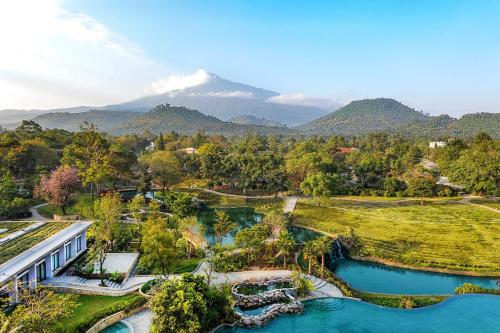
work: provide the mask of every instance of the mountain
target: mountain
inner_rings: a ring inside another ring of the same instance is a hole
[[[180,86],[170,83],[171,78],[152,84],[156,88],[151,90],[151,95],[122,103],[111,105],[90,107],[86,106],[72,108],[45,110],[10,110],[9,116],[0,109],[0,118],[6,123],[12,123],[19,122],[24,119],[30,119],[40,114],[61,112],[66,113],[79,113],[91,110],[147,112],[158,105],[167,104],[178,106],[183,106],[187,108],[197,110],[207,115],[211,115],[226,121],[234,117],[250,115],[259,118],[263,118],[290,126],[295,126],[325,115],[341,105],[328,100],[306,98],[302,95],[283,95],[279,93],[224,79],[214,74],[200,70],[189,77],[195,76],[196,80]],[[179,81],[179,77],[174,77],[174,81]],[[13,116],[18,117],[13,120]]]
[[[244,116],[239,116],[229,119],[229,121],[234,123],[246,125],[255,125],[264,126],[279,127],[283,127],[284,125],[278,122],[262,118],[255,117],[251,115],[242,115]]]
[[[291,134],[295,131],[281,127],[274,127],[251,125],[245,125],[222,121],[212,116],[205,115],[195,110],[167,105],[160,105],[148,112],[96,110],[79,113],[50,113],[38,116],[33,120],[45,128],[60,128],[71,131],[77,131],[82,123],[85,121],[91,122],[97,126],[99,130],[113,134],[141,133],[146,130],[156,134],[174,131],[183,134],[193,134],[200,130],[208,134],[220,134],[228,136],[238,135],[248,133],[271,134]]]
[[[112,112],[104,110],[89,110],[91,111],[75,113],[61,112],[48,113],[37,116],[32,119],[43,128],[47,128],[51,129],[56,128],[64,129],[70,131],[79,131],[80,125],[86,122],[90,122],[97,126],[100,131],[107,132],[111,131],[119,124],[144,114],[142,113],[127,111],[116,111]]]
[[[384,131],[394,129],[413,122],[426,119],[427,116],[395,100],[386,98],[377,98],[354,101],[343,107],[325,116],[297,127],[297,129],[309,134],[330,135],[335,134],[348,135],[346,136],[360,135],[371,132]]]
[[[279,93],[234,82],[224,79],[214,74],[205,72],[205,78],[202,83],[189,87],[168,91],[164,93],[147,96],[129,102],[103,107],[108,110],[121,110],[146,111],[157,105],[166,104],[185,107],[199,111],[207,115],[211,115],[223,120],[229,120],[234,117],[250,115],[260,118],[264,118],[284,124],[291,125],[297,125],[324,115],[329,112],[322,108],[314,106],[285,104],[285,101],[281,100]]]

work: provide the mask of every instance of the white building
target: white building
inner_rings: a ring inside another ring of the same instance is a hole
[[[0,284],[4,284],[10,282],[15,282],[16,291],[19,284],[31,288],[35,288],[39,283],[56,275],[87,249],[86,236],[87,229],[92,224],[89,222],[76,222],[59,232],[6,262],[0,265]]]
[[[442,148],[446,146],[446,142],[442,141],[432,141],[430,142],[429,143],[429,148],[433,149],[438,148]]]

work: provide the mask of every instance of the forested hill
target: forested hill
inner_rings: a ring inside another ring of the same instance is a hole
[[[467,114],[458,119],[455,119],[445,115],[434,117],[429,117],[422,121],[417,121],[409,124],[397,129],[395,132],[405,136],[414,136],[431,138],[462,137],[472,137],[476,135],[480,132],[485,132],[494,138],[500,138],[500,114],[496,113],[476,113],[472,114]]]
[[[110,131],[119,124],[124,122],[130,119],[135,118],[143,114],[144,113],[140,113],[129,111],[118,111],[96,110],[89,111],[75,113],[63,112],[45,113],[32,119],[43,128],[52,129],[57,128],[72,131],[77,131],[80,129],[80,125],[86,122],[92,123],[97,126],[100,131],[108,132]]]
[[[182,107],[175,107],[167,104],[156,106],[153,110],[113,128],[112,132],[115,134],[130,133],[139,133],[145,130],[155,133],[174,131],[184,134],[191,134],[196,132],[202,130],[208,134],[219,134],[231,136],[248,133],[271,134],[289,134],[294,132],[286,128],[250,125],[245,125],[222,121],[214,117],[203,114],[198,111],[189,109]]]
[[[425,120],[427,116],[393,99],[381,98],[354,101],[328,115],[297,127],[299,129],[309,134],[329,135],[334,134],[338,134],[350,136],[356,135],[360,135],[372,132],[384,131],[400,127],[418,120]]]

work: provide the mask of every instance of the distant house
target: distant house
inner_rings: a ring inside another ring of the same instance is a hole
[[[429,143],[429,148],[433,149],[438,148],[442,148],[446,146],[446,142],[442,141],[432,141],[430,142]]]
[[[145,149],[146,151],[151,152],[155,150],[156,148],[156,143],[154,142],[150,142],[150,143]]]
[[[338,149],[340,154],[347,154],[358,150],[357,148],[351,147],[339,147]]]
[[[185,153],[189,155],[196,154],[196,149],[192,147],[190,147],[182,149]]]

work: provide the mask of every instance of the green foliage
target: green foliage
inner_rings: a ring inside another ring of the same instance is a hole
[[[238,232],[235,237],[235,245],[244,249],[248,256],[248,261],[250,262],[253,256],[257,253],[261,252],[265,244],[266,240],[269,236],[269,227],[266,225],[258,223],[249,228],[243,229]]]
[[[405,309],[412,309],[416,307],[416,304],[413,298],[408,296],[405,296],[401,298],[400,302],[399,307]]]
[[[161,285],[151,301],[151,308],[154,314],[151,330],[152,333],[164,333],[168,332],[177,333],[195,333],[209,330],[232,316],[231,301],[230,291],[228,287],[219,287],[209,286],[203,276],[195,276],[191,274],[184,274],[181,279],[166,281]]]
[[[342,194],[346,194],[346,180],[339,175],[333,174],[323,174],[319,173],[314,175],[309,176],[299,185],[304,194],[313,196],[318,197],[326,197],[334,195]]]
[[[416,295],[410,297],[402,295],[392,295],[378,294],[355,291],[354,296],[364,301],[375,304],[380,306],[396,308],[404,308],[411,309],[401,306],[407,304],[408,300],[412,306],[411,308],[416,308],[428,306],[436,304],[448,298],[448,296],[414,296]]]
[[[281,231],[276,242],[276,247],[279,252],[278,252],[283,258],[283,266],[285,269],[287,260],[295,244],[295,242],[292,236],[287,230],[282,230],[284,231]]]
[[[231,219],[230,215],[226,212],[222,210],[217,210],[215,211],[216,217],[216,222],[213,227],[215,236],[218,243],[222,243],[222,239],[230,232],[236,228],[237,226],[233,221],[232,223]]]
[[[490,289],[482,287],[483,286],[476,285],[469,283],[464,283],[464,284],[460,286],[455,289],[455,294],[468,294],[472,293],[477,294],[493,294],[500,295],[500,289]]]
[[[291,275],[292,282],[293,286],[296,290],[298,297],[302,297],[306,296],[309,292],[314,290],[314,284],[309,280],[301,275],[300,271],[296,270],[294,270]]]

